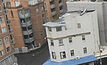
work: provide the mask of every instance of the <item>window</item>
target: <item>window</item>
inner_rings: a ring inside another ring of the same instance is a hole
[[[4,55],[4,51],[2,51],[4,50],[0,51],[0,56],[3,56]]]
[[[0,18],[0,22],[3,22],[3,18],[1,16]]]
[[[2,33],[6,32],[6,27],[2,27]]]
[[[2,8],[0,5],[0,10],[1,12]]]
[[[52,31],[50,27],[47,28],[49,29],[47,30]]]
[[[85,55],[87,52],[87,48],[85,47],[83,49]]]
[[[0,45],[2,45],[2,40],[0,40]]]
[[[52,52],[52,58],[55,59],[56,59],[56,55],[55,52]]]
[[[56,31],[62,31],[62,27],[56,27]]]
[[[6,7],[11,7],[11,3],[10,2],[6,2]]]
[[[42,18],[46,17],[44,16],[46,15],[42,14]]]
[[[70,52],[72,57],[73,55],[74,57],[74,50],[72,50]]]
[[[44,7],[42,5],[41,10],[44,10]]]
[[[66,58],[66,54],[64,50],[63,52],[60,52],[60,55],[61,59],[62,59]]]
[[[73,42],[72,41],[72,38],[69,38],[69,43]]]
[[[39,11],[38,7],[37,9],[36,7],[36,13],[40,12]]]
[[[59,40],[59,46],[65,45],[63,43],[63,40]]]
[[[81,28],[81,24],[79,23],[77,23],[77,27],[80,28]]]
[[[6,48],[7,52],[10,52],[10,47],[8,47]]]
[[[82,40],[85,40],[85,35],[82,35]]]
[[[54,43],[52,39],[51,42],[51,46],[54,46]]]
[[[4,40],[5,43],[9,42],[8,41],[8,37],[5,37]]]

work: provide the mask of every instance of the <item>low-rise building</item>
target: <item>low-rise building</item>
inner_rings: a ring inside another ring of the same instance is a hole
[[[48,43],[50,54],[50,59],[43,64],[44,65],[60,65],[58,64],[63,65],[84,65],[88,64],[90,65],[94,65],[94,61],[98,60],[97,59],[95,56],[95,53],[99,52],[99,44],[100,46],[99,33],[98,23],[97,12],[94,10],[86,10],[86,9],[82,11],[78,10],[74,11],[69,11],[69,12],[65,14],[61,17],[55,22],[49,22],[45,24],[44,25],[46,29]]]
[[[98,20],[99,32],[100,38],[100,42],[102,46],[107,46],[107,30],[106,32],[107,26],[107,2],[106,1],[102,2],[80,2],[82,1],[74,2],[68,1],[67,3],[67,7],[68,11],[72,11],[85,9],[92,10],[96,10],[98,15]]]

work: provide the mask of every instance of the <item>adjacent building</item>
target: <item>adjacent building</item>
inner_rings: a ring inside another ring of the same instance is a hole
[[[14,42],[13,41],[13,37],[12,39],[10,35],[12,34],[11,33],[11,29],[9,23],[10,22],[7,16],[8,12],[6,11],[8,11],[5,7],[5,0],[0,0],[0,65],[12,65],[17,64],[17,59],[14,55],[14,49],[12,45]]]
[[[49,22],[45,24],[44,25],[46,29],[48,43],[50,54],[50,59],[43,64],[44,65],[94,65],[94,61],[98,60],[97,59],[95,56],[95,53],[99,52],[99,47],[100,43],[99,36],[99,31],[98,24],[97,11],[93,10],[89,10],[83,9],[85,10],[81,10],[69,11],[69,12],[65,14],[56,21],[54,22]]]
[[[46,38],[45,40],[46,35],[45,34],[45,30],[43,26],[43,22],[44,23],[47,21],[46,18],[44,7],[44,5],[43,1],[35,0],[17,0],[19,1],[13,0],[7,0],[6,5],[6,6],[8,10],[8,17],[10,20],[11,21],[10,26],[13,32],[12,32],[11,36],[14,37],[15,43],[16,44],[13,44],[17,53],[28,52],[31,50],[37,49],[38,48],[45,43],[46,43]]]
[[[68,1],[67,3],[67,7],[68,11],[72,11],[85,9],[92,10],[96,10],[98,15],[98,22],[99,26],[98,24],[99,28],[100,42],[102,46],[106,46],[105,45],[107,46],[107,2],[106,1],[102,2],[83,2],[77,1],[79,2],[74,2]]]
[[[57,20],[60,15],[65,13],[67,9],[66,5],[66,1],[68,0],[44,0],[45,5],[45,9],[47,14],[48,21],[53,21]]]

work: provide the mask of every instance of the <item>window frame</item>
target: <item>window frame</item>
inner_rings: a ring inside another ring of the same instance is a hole
[[[69,38],[69,43],[72,43],[72,37]]]
[[[7,43],[9,42],[9,37],[7,36],[5,37],[4,38],[4,42]],[[7,37],[8,41],[5,41]]]
[[[52,58],[55,59],[56,59],[56,53],[54,52],[52,52]]]
[[[64,51],[60,52],[60,57],[61,59],[65,59],[66,57],[66,53],[67,52]]]
[[[87,47],[84,47],[83,49],[83,53],[86,54],[87,54]]]
[[[59,41],[59,46],[63,46],[64,45],[63,40],[64,39],[57,40]]]
[[[51,46],[54,46],[54,40],[50,40]]]
[[[60,26],[55,28],[57,29],[56,30],[57,32],[62,31],[62,27]]]
[[[75,55],[74,50],[70,50],[71,57],[72,56],[74,56]]]

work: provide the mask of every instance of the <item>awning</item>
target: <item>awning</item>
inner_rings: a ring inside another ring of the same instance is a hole
[[[43,64],[44,65],[75,65],[87,63],[92,62],[98,60],[95,56],[91,55],[90,56],[82,57],[79,59],[67,60],[69,61],[57,62],[51,61],[50,59]]]

